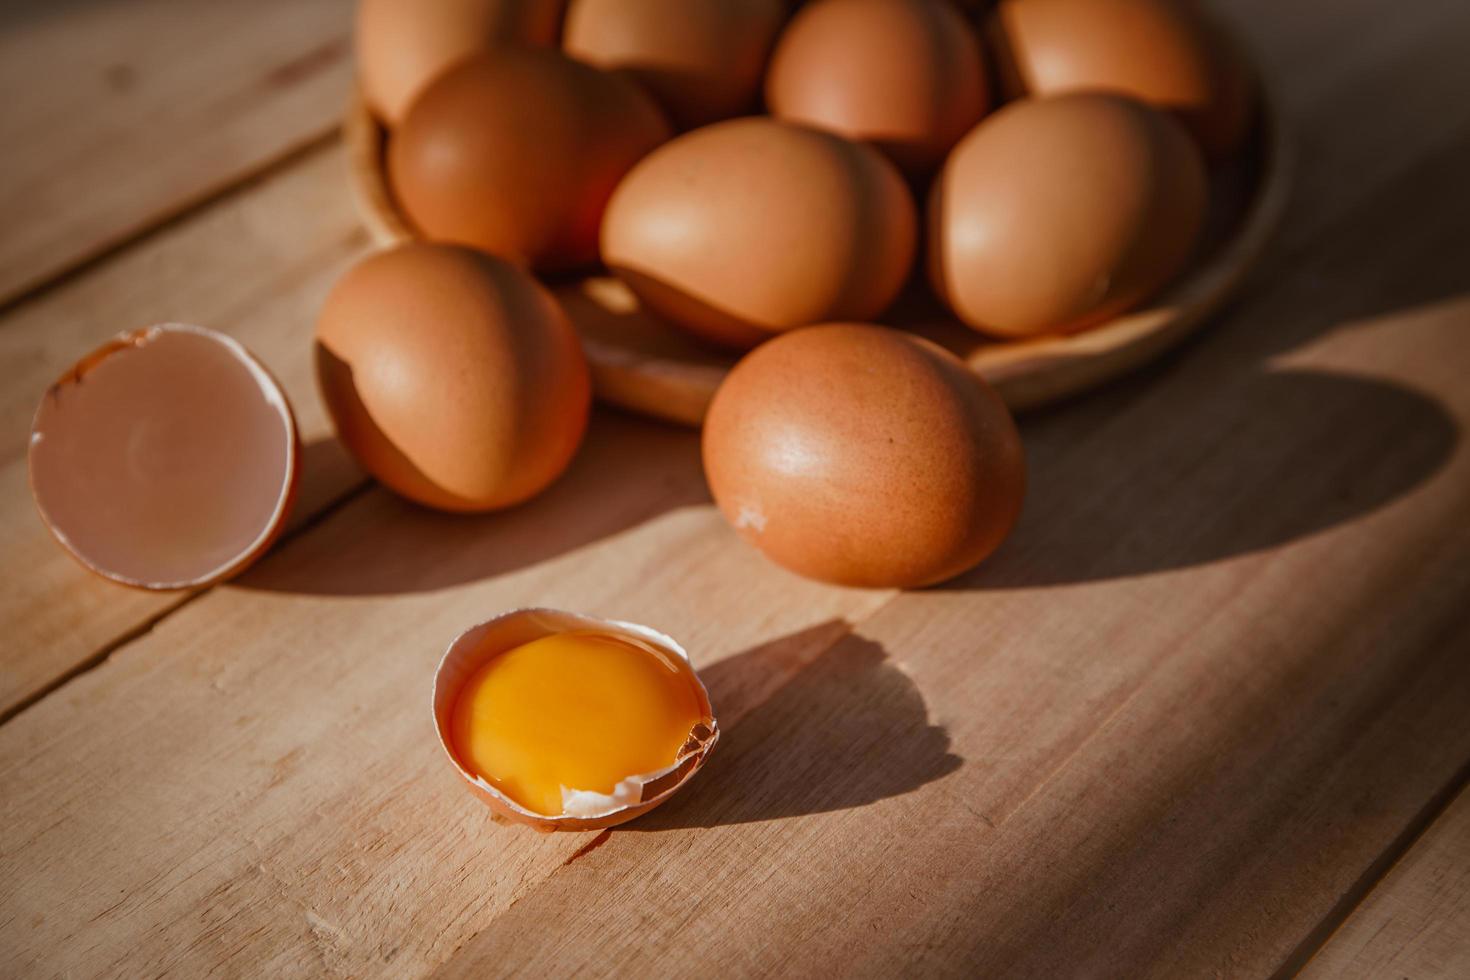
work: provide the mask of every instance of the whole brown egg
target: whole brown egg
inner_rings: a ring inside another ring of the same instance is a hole
[[[1212,159],[1226,156],[1239,147],[1249,125],[1251,110],[1251,88],[1246,65],[1228,40],[1193,0],[1000,0],[986,25],[997,59],[1002,86],[1009,95],[1051,95],[1077,91],[1100,90],[1125,94],[1177,115]]]
[[[570,0],[565,23],[563,47],[573,57],[605,69],[621,69],[631,74],[654,95],[682,130],[749,112],[756,106],[766,61],[773,41],[786,16],[786,0]]]
[[[388,171],[392,190],[412,223],[431,240],[469,245],[539,269],[563,269],[596,262],[599,225],[610,193],[633,164],[670,135],[668,123],[652,99],[632,80],[579,63],[554,50],[504,47],[464,60],[433,82],[417,100],[389,144]]]
[[[359,0],[355,37],[359,83],[369,108],[391,125],[400,123],[412,101],[432,79],[461,58],[501,42],[554,46],[565,0]]]
[[[703,463],[715,501],[729,523],[774,562],[805,576],[838,584],[871,587],[917,587],[951,578],[986,558],[1008,534],[1020,513],[1025,481],[1022,447],[1011,416],[997,395],[953,355],[922,339],[885,328],[861,324],[829,324],[794,331],[758,347],[735,367],[713,399],[703,433]]]
[[[602,258],[651,309],[706,339],[729,346],[750,347],[774,333],[835,319],[874,319],[892,302],[909,272],[915,251],[916,219],[914,203],[897,169],[873,148],[830,134],[766,118],[755,117],[721,122],[678,137],[644,159],[623,179],[609,204],[602,229]]]
[[[783,33],[773,53],[765,87],[767,103],[772,115],[874,143],[906,170],[923,172],[936,166],[956,141],[980,119],[989,105],[988,84],[977,33],[950,0],[822,0],[803,6]]]
[[[1098,93],[1020,100],[987,118],[958,144],[932,187],[929,203],[929,276],[936,291],[962,320],[977,329],[1004,337],[1087,328],[1134,307],[1167,283],[1187,263],[1202,226],[1207,204],[1207,183],[1199,151],[1175,120],[1129,98]]]
[[[574,455],[587,425],[590,397],[589,370],[576,335],[553,297],[523,270],[507,262],[466,248],[418,243],[371,255],[349,271],[330,293],[317,323],[316,351],[319,388],[343,444],[369,473],[398,493],[425,504],[450,511],[481,511],[509,506],[532,497],[560,475]]]

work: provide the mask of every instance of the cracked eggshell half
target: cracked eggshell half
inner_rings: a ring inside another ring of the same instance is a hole
[[[204,587],[239,573],[263,553],[280,534],[298,489],[300,436],[283,390],[262,364],[235,339],[202,327],[166,323],[122,334],[86,356],[48,389],[35,415],[28,455],[31,490],[43,521],[62,546],[85,567],[99,575],[130,586],[157,590]]]
[[[719,731],[707,691],[694,669],[684,648],[669,636],[640,625],[544,608],[531,608],[511,611],[467,630],[450,643],[436,671],[433,693],[434,722],[441,748],[464,784],[491,809],[497,822],[523,824],[542,832],[601,830],[632,820],[666,801],[696,774],[719,739]],[[474,673],[493,658],[544,637],[580,630],[590,630],[654,648],[688,670],[688,677],[703,709],[705,718],[695,726],[674,762],[662,770],[631,776],[617,784],[612,794],[564,790],[564,813],[551,817],[523,807],[482,776],[470,770],[460,758],[452,737],[452,718],[456,702]]]

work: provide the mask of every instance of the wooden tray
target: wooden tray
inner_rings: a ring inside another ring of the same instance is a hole
[[[1151,304],[1082,333],[1014,341],[989,339],[960,324],[915,282],[882,321],[923,335],[956,353],[997,389],[1013,411],[1042,406],[1095,387],[1145,364],[1195,331],[1226,302],[1261,254],[1283,210],[1289,186],[1289,163],[1275,109],[1264,96],[1260,101],[1255,129],[1239,161],[1212,174],[1212,211],[1195,265]],[[739,355],[709,348],[647,311],[620,281],[605,274],[552,285],[581,333],[599,399],[644,414],[694,426],[700,425],[712,395]],[[395,206],[385,178],[383,129],[358,98],[350,108],[344,127],[353,193],[363,221],[377,243],[385,247],[420,237]]]

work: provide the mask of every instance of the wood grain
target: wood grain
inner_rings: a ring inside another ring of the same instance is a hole
[[[315,153],[290,171],[252,185],[118,255],[92,274],[72,280],[19,306],[0,325],[0,550],[8,567],[26,572],[8,577],[0,595],[5,654],[0,660],[0,718],[182,602],[182,594],[148,594],[105,583],[82,569],[57,547],[35,514],[27,484],[25,452],[32,413],[43,392],[75,359],[117,332],[161,321],[193,321],[235,335],[262,359],[287,389],[306,444],[302,492],[291,518],[294,528],[364,480],[336,443],[316,394],[310,351],[314,321],[327,287],[366,247],[342,184],[343,161],[336,148]]]
[[[1380,8],[1367,0],[1346,0],[1326,19],[1243,5],[1224,9],[1260,61],[1308,161],[1320,161],[1297,183],[1286,228],[1272,253],[1275,264],[1289,266],[1315,229],[1454,136],[1454,128],[1424,124],[1434,106],[1452,103],[1470,82],[1470,71],[1458,54],[1458,40],[1470,26],[1467,7],[1440,3],[1398,23],[1392,44],[1370,43]],[[217,291],[235,313],[235,282],[260,288],[255,268],[290,280],[290,263],[300,260],[293,235],[350,235],[343,182],[326,167],[307,167],[313,179],[296,183],[297,193],[246,205],[277,182],[273,179],[237,192],[245,216],[184,237],[169,229],[161,238],[179,247],[156,254],[148,241],[60,291],[76,299],[55,306],[30,304],[0,321],[0,413],[15,441],[0,433],[0,453],[20,451],[22,427],[42,389],[73,358],[113,331],[112,313],[124,327],[159,318],[196,319],[229,328],[206,314],[219,307],[211,298]],[[0,542],[21,566],[41,570],[0,596],[12,598],[0,613],[46,624],[37,632],[23,625],[13,646],[18,651],[0,661],[0,716],[55,684],[172,606],[149,597],[118,595],[77,574],[68,562],[48,563],[49,540],[39,534],[19,471],[0,473]],[[332,442],[318,444],[308,461],[329,471],[346,465]],[[301,374],[300,347],[265,358],[279,374]],[[304,331],[316,308],[308,301],[289,328]],[[318,487],[331,500],[338,481],[309,479],[308,496]],[[184,303],[175,294],[195,278],[199,289]],[[298,411],[316,402],[292,390]],[[250,248],[264,234],[272,250]],[[233,207],[234,197],[201,215]],[[89,325],[82,333],[66,332],[74,322]],[[1393,151],[1384,153],[1379,134],[1389,138]],[[309,498],[297,514],[312,513]],[[273,224],[281,235],[268,237]]]
[[[246,949],[266,972],[416,975],[446,960],[452,972],[554,965],[770,972],[833,969],[1054,975],[1065,966],[1106,973],[1266,972],[1284,960],[1470,749],[1460,718],[1470,690],[1464,613],[1470,457],[1456,436],[1470,416],[1458,355],[1467,301],[1441,292],[1453,269],[1427,256],[1459,253],[1467,215],[1438,203],[1470,155],[1470,145],[1433,159],[1325,232],[1315,259],[1260,293],[1207,349],[1140,384],[1028,426],[1037,490],[1021,530],[995,564],[951,589],[899,597],[823,588],[771,569],[727,532],[704,500],[692,436],[625,419],[603,418],[576,470],[548,496],[517,512],[473,521],[430,515],[373,490],[280,550],[244,578],[187,606],[116,656],[0,728],[1,872],[14,886],[0,933],[18,971],[198,972]],[[729,738],[686,795],[596,847],[491,827],[435,756],[425,693],[440,644],[466,623],[532,600],[649,622],[686,640],[713,688]],[[1387,260],[1372,246],[1409,226],[1422,237]]]
[[[1460,977],[1470,975],[1470,791],[1462,791],[1449,807],[1358,908],[1302,972],[1304,980],[1394,977]]]
[[[0,727],[0,793],[8,815],[0,829],[0,874],[7,882],[0,946],[6,973],[199,973],[249,948],[251,970],[277,975],[423,973],[586,843],[585,835],[544,836],[497,827],[442,760],[431,722],[429,689],[441,649],[458,631],[501,610],[537,603],[645,622],[679,637],[701,665],[751,647],[742,671],[712,688],[722,723],[733,721],[888,595],[827,589],[775,572],[731,536],[706,500],[693,435],[619,417],[599,418],[588,452],[550,493],[516,512],[478,519],[438,516],[373,490],[274,553],[240,579],[186,606],[105,663]],[[619,479],[631,454],[639,458],[638,480]],[[587,493],[603,495],[599,509],[584,507]]]
[[[738,730],[704,771],[703,794],[679,800],[553,875],[463,948],[442,972],[447,976],[556,970],[880,975],[1117,976],[1265,975],[1285,966],[1470,755],[1463,707],[1470,702],[1469,529],[1459,517],[1470,504],[1470,394],[1461,381],[1470,296],[1439,296],[1461,273],[1429,259],[1470,245],[1470,205],[1441,203],[1470,157],[1469,141],[1346,216],[1298,273],[1245,307],[1207,354],[1176,364],[1098,427],[1066,412],[1026,431],[1037,486],[1017,534],[991,565],[946,591],[897,597]],[[864,800],[867,790],[938,772],[906,793],[814,815],[813,799]],[[924,700],[919,712],[886,682],[879,651],[887,651]],[[1413,226],[1419,239],[1393,260],[1373,246]],[[677,967],[649,952],[678,948]],[[934,764],[937,744],[961,764]]]
[[[0,147],[0,303],[148,228],[333,130],[350,88],[350,0],[265,0],[244,5],[222,0],[197,0],[184,9],[171,0],[60,0],[8,0],[0,16]]]
[[[1302,136],[1303,178],[1271,257],[1209,337],[1128,383],[1024,423],[1033,484],[1022,526],[992,563],[945,589],[900,596],[823,588],[771,568],[728,532],[706,501],[692,434],[603,414],[574,470],[545,497],[507,514],[467,519],[428,514],[374,488],[328,511],[242,578],[172,610],[71,572],[33,518],[17,459],[36,386],[127,317],[201,319],[241,336],[283,377],[301,413],[316,412],[305,342],[322,290],[359,249],[334,150],[312,154],[15,308],[0,323],[1,668],[39,690],[95,663],[0,726],[0,974],[418,975],[541,970],[670,974],[1261,975],[1306,964],[1318,975],[1463,974],[1464,800],[1412,841],[1470,761],[1470,617],[1470,460],[1467,374],[1470,124],[1445,112],[1470,86],[1470,6],[1443,0],[1391,21],[1369,0],[1284,6],[1253,0],[1226,11],[1251,40]],[[707,769],[668,807],[607,836],[546,838],[494,826],[437,758],[427,686],[442,645],[468,622],[532,601],[647,622],[685,641],[711,688],[726,736]],[[323,442],[319,500],[357,480],[333,442]]]

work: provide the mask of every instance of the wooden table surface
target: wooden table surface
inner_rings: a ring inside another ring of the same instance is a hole
[[[349,203],[336,125],[351,85],[347,0],[170,1],[12,0],[0,14],[0,954],[3,976],[568,974],[1131,976],[1470,977],[1470,272],[1470,5],[1461,0],[1222,2],[1279,96],[1299,165],[1284,229],[1232,308],[1196,342],[1140,376],[1022,422],[1033,482],[1021,526],[990,563],[947,587],[907,594],[825,588],[773,569],[727,530],[707,499],[693,433],[603,412],[571,474],[534,503],[501,515],[458,519],[417,510],[367,482],[334,441],[310,380],[309,335],[326,288],[368,245]],[[120,329],[180,318],[230,332],[258,353],[289,389],[308,444],[304,490],[289,536],[240,580],[193,595],[133,593],[84,575],[45,533],[27,496],[24,452],[31,413],[45,385],[84,350]],[[634,825],[599,834],[542,836],[493,824],[441,760],[427,709],[431,672],[446,641],[468,624],[528,603],[643,621],[682,639],[709,681],[728,739],[682,796]]]

